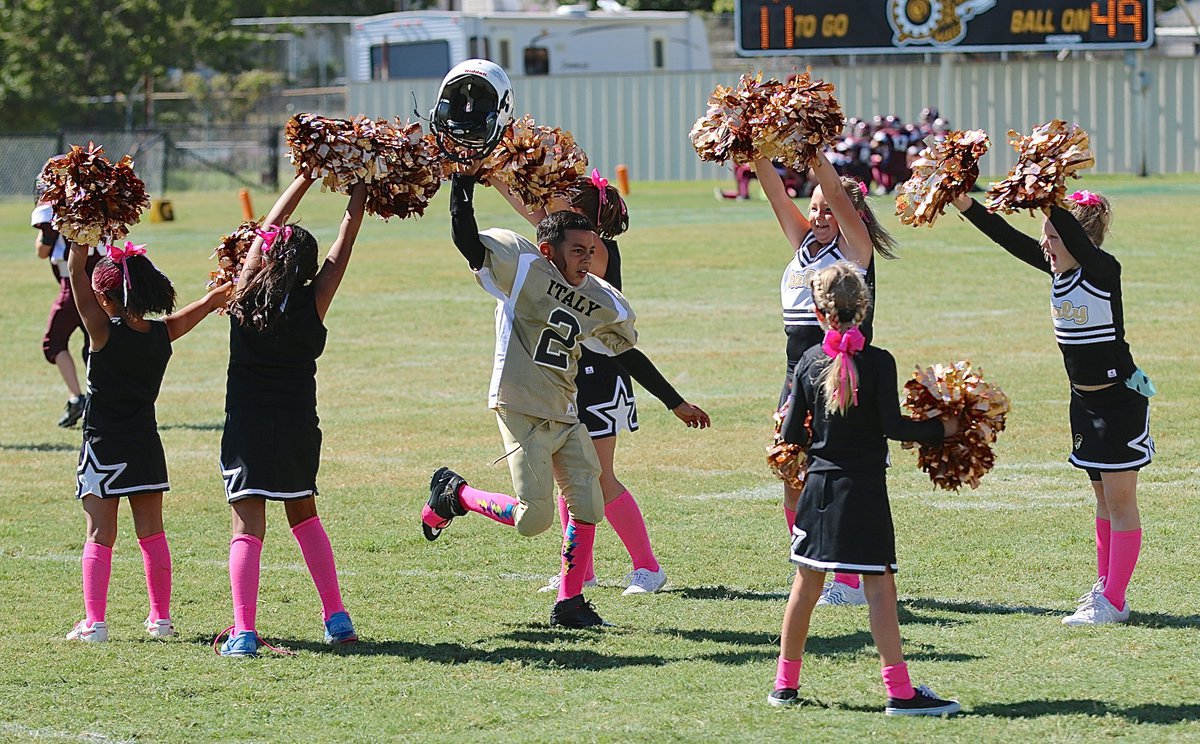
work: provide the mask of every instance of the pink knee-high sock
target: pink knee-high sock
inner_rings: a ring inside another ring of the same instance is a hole
[[[860,588],[860,578],[858,574],[836,573],[834,575],[834,581],[848,586],[854,589]]]
[[[458,493],[459,501],[463,508],[473,512],[478,513],[502,524],[510,526],[515,526],[515,511],[518,504],[518,500],[506,494],[491,493],[474,488],[465,484]]]
[[[792,530],[794,526],[796,515],[796,510],[785,508],[783,509],[785,517],[787,533],[790,541],[792,537]]]
[[[887,694],[889,698],[910,700],[916,693],[911,683],[906,663],[902,662],[898,664],[883,667],[881,672]]]
[[[153,620],[169,619],[172,584],[172,562],[168,543],[164,531],[138,540],[143,559],[144,571],[149,597],[150,613],[149,617]]]
[[[327,621],[334,614],[344,611],[336,570],[335,561],[330,541],[318,515],[292,527],[293,534],[298,542],[304,559],[318,592],[323,610],[323,619]]]
[[[586,567],[590,563],[593,552],[596,525],[578,522],[572,518],[563,541],[561,579],[558,600],[568,599],[582,593]]]
[[[88,542],[84,545],[82,557],[82,580],[86,620],[89,625],[105,620],[106,615],[107,597],[111,574],[112,548],[95,542]]]
[[[234,618],[235,634],[245,631],[256,631],[256,616],[261,564],[262,541],[254,535],[241,533],[234,536],[230,544],[229,566]]]
[[[1096,517],[1095,522],[1097,564],[1097,578],[1107,578],[1109,568],[1111,535],[1111,521]]]
[[[778,657],[777,666],[777,675],[775,680],[774,689],[797,689],[802,665],[802,659],[788,660],[782,654]]]
[[[1105,584],[1104,596],[1118,609],[1124,609],[1126,602],[1126,591],[1137,562],[1142,542],[1142,529],[1126,531],[1112,531],[1111,536],[1111,544],[1109,556],[1108,574]]]
[[[624,544],[630,556],[634,569],[647,569],[651,571],[660,571],[660,566],[653,551],[647,531],[644,519],[636,502],[629,491],[625,490],[613,501],[605,505],[605,517]]]
[[[566,532],[570,522],[569,508],[565,498],[560,492],[558,499],[560,519],[562,527],[564,540],[566,536]],[[594,580],[595,576],[594,567],[594,551],[592,555],[588,560],[584,573],[584,582]]]

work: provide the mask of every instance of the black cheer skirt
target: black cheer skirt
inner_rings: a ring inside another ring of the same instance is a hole
[[[577,386],[577,406],[579,418],[593,439],[615,436],[622,431],[636,431],[638,427],[637,410],[630,376],[613,358],[590,350],[585,347],[578,361]]]
[[[849,473],[829,471],[808,473],[797,508],[790,559],[794,563],[813,570],[880,575],[898,570],[893,526],[887,494],[885,473]]]
[[[101,498],[116,498],[170,491],[164,450],[157,430],[122,432],[104,432],[85,427],[77,470],[76,499],[91,494]]]
[[[1098,391],[1080,391],[1072,388],[1070,406],[1072,449],[1069,460],[1073,466],[1087,471],[1091,480],[1100,480],[1100,473],[1138,470],[1150,463],[1155,452],[1149,424],[1149,400],[1141,394],[1120,383]]]
[[[221,443],[220,466],[227,499],[230,503],[250,497],[287,501],[317,495],[316,478],[319,469],[322,435],[316,413],[298,413],[287,409],[265,406],[240,406],[227,412]]]

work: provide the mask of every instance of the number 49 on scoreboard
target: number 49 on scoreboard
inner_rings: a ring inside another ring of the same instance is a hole
[[[792,54],[879,54],[940,52],[1057,51],[1064,49],[1124,49],[1149,47],[1153,42],[1153,6],[1151,0],[736,0],[735,24],[738,53],[746,56]]]

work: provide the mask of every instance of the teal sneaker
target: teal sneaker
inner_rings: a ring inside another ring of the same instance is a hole
[[[233,634],[222,644],[219,654],[224,657],[254,657],[258,655],[259,639],[255,631],[248,630]]]
[[[342,644],[355,642],[359,640],[348,613],[343,611],[333,614],[325,623],[325,634],[324,639],[326,644]]]

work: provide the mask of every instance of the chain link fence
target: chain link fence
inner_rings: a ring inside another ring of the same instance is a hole
[[[0,172],[0,200],[34,200],[36,178],[49,158],[65,152],[72,145],[86,145],[89,141],[102,145],[108,158],[115,161],[126,154],[132,155],[136,172],[145,181],[147,192],[154,198],[160,198],[169,191],[204,190],[224,190],[243,187],[277,189],[280,170],[291,167],[282,158],[286,151],[282,128],[266,126],[212,126],[129,131],[109,130],[67,130],[39,133],[0,134],[0,161],[6,165]]]

